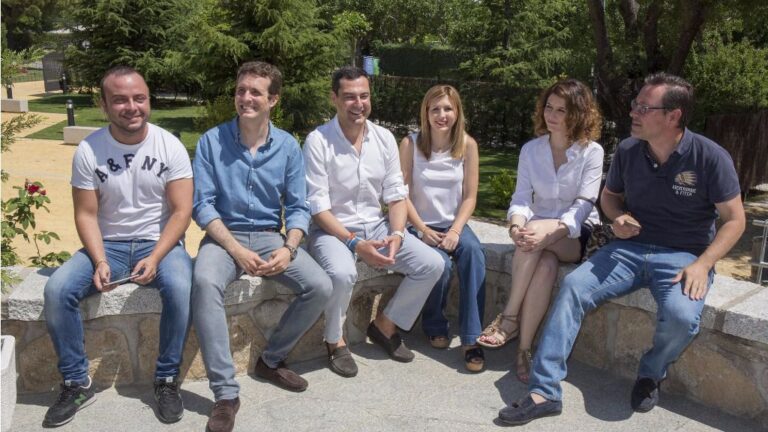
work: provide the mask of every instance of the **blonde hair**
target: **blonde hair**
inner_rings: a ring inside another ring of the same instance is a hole
[[[568,140],[584,145],[591,141],[599,140],[601,134],[602,118],[595,100],[589,87],[580,81],[568,78],[557,82],[541,92],[537,101],[535,113],[533,117],[534,125],[534,135],[539,136],[549,134],[544,117],[544,109],[549,97],[553,95],[564,98],[566,106],[566,124]]]
[[[465,129],[465,119],[462,105],[459,93],[455,88],[449,85],[436,85],[429,89],[426,93],[423,99],[420,110],[420,117],[421,129],[417,139],[416,146],[428,161],[431,155],[431,126],[429,122],[429,108],[431,103],[443,97],[447,97],[453,108],[456,114],[456,120],[451,130],[450,136],[451,146],[451,156],[455,159],[460,159],[464,156],[466,136]]]

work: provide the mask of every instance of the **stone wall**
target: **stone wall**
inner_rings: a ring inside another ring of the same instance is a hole
[[[701,333],[671,368],[663,390],[678,393],[736,415],[757,419],[768,428],[768,288],[717,275],[702,315]],[[157,290],[126,284],[107,294],[90,297],[82,303],[87,351],[90,359],[90,372],[99,387],[151,382],[157,353],[160,300]],[[641,354],[650,347],[655,323],[655,304],[647,288],[603,305],[588,315],[572,354],[575,359],[629,378],[634,378]],[[56,368],[56,356],[46,330],[42,310],[43,287],[51,270],[23,269],[23,280],[9,296],[4,296],[2,304],[2,333],[17,337],[18,392],[36,392],[52,390],[61,379]],[[225,293],[231,346],[238,375],[251,370],[274,327],[293,296],[288,289],[272,281],[245,277],[230,284]],[[364,341],[366,327],[376,311],[384,307],[401,279],[400,275],[374,270],[358,262],[359,279],[350,304],[345,332],[351,344]],[[472,221],[471,225],[485,246],[487,259],[486,324],[502,309],[508,297],[513,249],[503,227]],[[302,339],[287,360],[294,362],[325,356],[322,338],[323,321],[322,317]],[[185,379],[205,379],[205,372],[193,329],[186,344],[182,372]],[[457,316],[458,291],[453,289],[448,308],[448,315]],[[574,267],[562,266],[560,278]]]

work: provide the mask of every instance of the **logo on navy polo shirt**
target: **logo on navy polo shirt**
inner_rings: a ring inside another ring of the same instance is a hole
[[[683,196],[691,196],[696,193],[696,189],[697,177],[695,171],[684,171],[677,174],[674,179],[674,183],[672,187],[676,195]]]

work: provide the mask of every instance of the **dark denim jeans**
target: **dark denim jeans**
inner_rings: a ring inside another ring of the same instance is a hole
[[[44,291],[46,325],[59,358],[58,367],[65,381],[86,383],[88,375],[88,360],[85,352],[83,328],[79,305],[81,300],[98,292],[92,282],[94,269],[92,261],[84,249],[80,249],[49,278]],[[158,264],[156,279],[150,284],[159,290],[163,305],[159,331],[159,354],[156,365],[155,378],[178,376],[182,357],[183,348],[189,325],[190,297],[192,277],[192,261],[180,242]],[[151,240],[113,241],[104,240],[104,246],[113,281],[128,276],[136,263],[150,254],[157,243]]]
[[[423,308],[422,315],[422,328],[427,336],[449,336],[449,322],[445,316],[444,311],[447,301],[453,267],[455,260],[459,281],[459,333],[462,345],[473,345],[480,336],[485,303],[485,275],[486,269],[484,249],[477,237],[469,226],[465,225],[459,238],[459,242],[455,250],[450,254],[438,248],[433,248],[441,255],[445,264],[443,273],[433,288]],[[447,232],[449,228],[429,227],[435,231]],[[416,231],[412,226],[409,230],[415,235]]]

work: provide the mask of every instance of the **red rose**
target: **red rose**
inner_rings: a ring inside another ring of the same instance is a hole
[[[35,184],[29,184],[27,187],[27,192],[31,195],[38,191],[40,188],[41,187]]]
[[[41,190],[40,193],[41,195],[45,196],[47,192],[45,191],[47,190]]]

